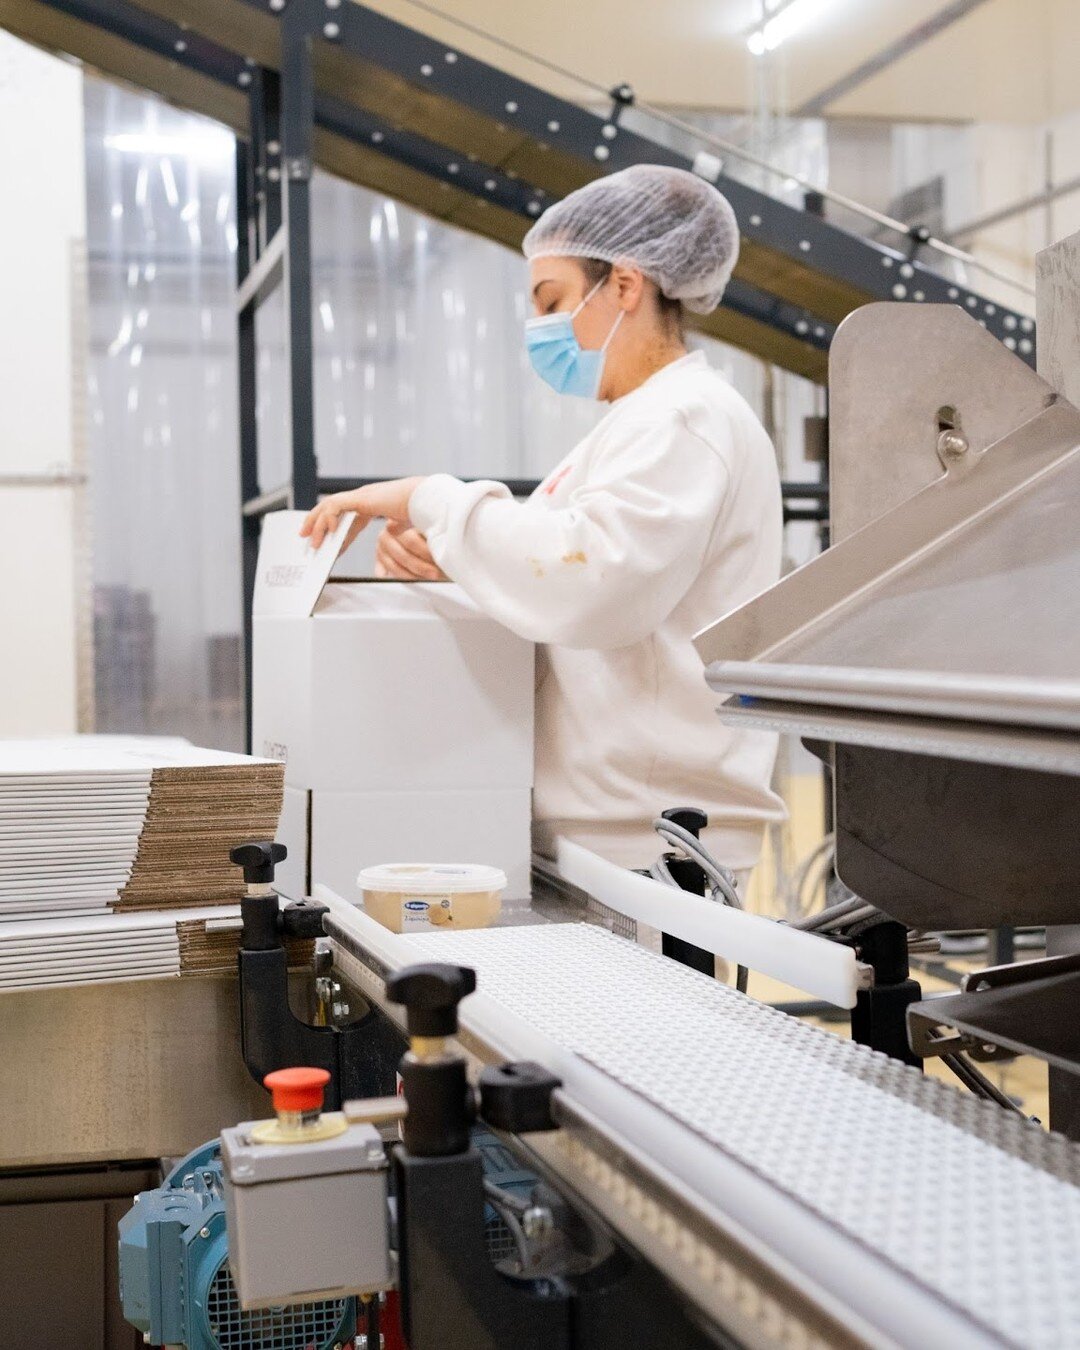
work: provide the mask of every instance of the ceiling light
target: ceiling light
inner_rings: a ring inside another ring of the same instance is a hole
[[[789,0],[774,7],[771,15],[746,37],[747,46],[752,55],[759,56],[776,49],[787,39],[818,17],[830,4],[832,0]]]
[[[144,133],[121,133],[105,135],[104,142],[106,148],[123,153],[176,157],[209,161],[224,159],[234,153],[235,137],[224,129],[211,126],[198,126],[176,135],[164,135],[152,132]]]

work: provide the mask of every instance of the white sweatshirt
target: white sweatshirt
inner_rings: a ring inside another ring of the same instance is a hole
[[[782,514],[776,458],[766,433],[746,402],[699,352],[674,361],[619,401],[524,503],[516,502],[502,484],[429,476],[411,497],[410,516],[442,568],[490,616],[539,645],[534,846],[547,853],[560,832],[624,866],[648,867],[662,849],[650,823],[663,808],[697,805],[710,815],[708,842],[724,865],[737,869],[751,868],[758,858],[765,822],[783,817],[782,801],[769,789],[777,738],[722,725],[691,639],[694,633],[775,582],[779,578]]]

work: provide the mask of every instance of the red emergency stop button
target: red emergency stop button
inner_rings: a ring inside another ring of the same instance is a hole
[[[272,1094],[273,1105],[276,1112],[299,1112],[306,1113],[320,1110],[323,1104],[325,1086],[331,1081],[329,1072],[322,1069],[302,1067],[294,1067],[274,1071],[264,1077],[264,1085]]]

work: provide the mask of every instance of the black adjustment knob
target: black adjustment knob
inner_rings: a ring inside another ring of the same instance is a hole
[[[517,1134],[558,1129],[551,1110],[551,1094],[561,1086],[561,1080],[538,1064],[530,1062],[515,1062],[483,1069],[479,1081],[480,1115],[493,1128]]]
[[[405,1005],[407,1012],[407,1025],[410,1036],[427,1037],[444,1037],[453,1035],[458,1029],[457,1011],[460,1001],[476,989],[476,974],[474,970],[445,963],[431,963],[408,967],[391,975],[386,982],[386,994],[389,1001]]]
[[[689,807],[682,807],[669,809],[662,812],[662,818],[682,827],[698,838],[701,830],[708,826],[708,815],[699,808]]]
[[[289,903],[281,912],[281,924],[283,932],[289,937],[304,939],[316,939],[325,936],[323,925],[324,916],[329,912],[328,907],[309,899]]]
[[[287,857],[286,845],[272,841],[252,841],[234,848],[230,852],[230,858],[233,863],[243,868],[245,881],[248,885],[255,884],[268,884],[273,882],[275,866]]]

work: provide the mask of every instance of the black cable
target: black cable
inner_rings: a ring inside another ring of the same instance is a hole
[[[510,1232],[516,1246],[519,1261],[522,1272],[527,1271],[532,1263],[532,1254],[528,1240],[518,1216],[510,1207],[503,1202],[489,1197],[488,1203],[492,1206]]]
[[[500,1187],[485,1177],[483,1184],[485,1193],[493,1204],[498,1205],[502,1204],[523,1213],[532,1206],[530,1202]]]

